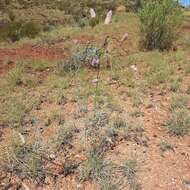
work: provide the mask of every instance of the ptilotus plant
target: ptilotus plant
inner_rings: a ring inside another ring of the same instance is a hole
[[[103,54],[103,50],[100,48],[96,47],[92,45],[87,44],[85,48],[82,47],[81,49],[80,45],[77,49],[77,51],[73,52],[72,56],[71,54],[71,59],[72,61],[78,63],[82,68],[82,66],[86,66],[97,67],[99,64],[100,59],[102,54]]]

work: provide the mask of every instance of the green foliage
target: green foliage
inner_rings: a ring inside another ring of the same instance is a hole
[[[4,125],[19,126],[22,122],[25,115],[26,109],[25,105],[21,102],[13,99],[9,101],[4,102],[6,103],[1,104],[0,117],[0,125]]]
[[[29,69],[30,70],[32,69],[34,71],[38,71],[40,72],[45,70],[49,68],[52,64],[50,61],[43,59],[29,59],[31,60],[27,59],[29,60],[22,60],[20,64],[19,62],[19,64],[23,65],[25,69]]]
[[[77,48],[73,50],[72,51],[70,56],[68,60],[64,61],[59,61],[57,64],[57,72],[60,74],[62,74],[73,71],[74,72],[78,71],[81,68],[85,66],[89,66],[96,67],[100,64],[98,63],[94,64],[94,65],[92,64],[93,60],[99,60],[103,52],[103,50],[99,48],[92,45],[86,45],[85,47],[81,46],[77,46]]]
[[[150,2],[145,4],[142,9],[139,13],[139,16],[141,24],[140,28],[141,32],[141,43],[142,47],[148,50],[158,49],[161,50],[169,50],[172,46],[177,37],[177,33],[182,19],[182,14],[181,9],[178,3],[178,1],[172,0],[166,0],[164,1],[156,1]]]
[[[147,81],[147,85],[150,87],[161,84],[163,84],[169,81],[171,77],[174,73],[175,72],[174,67],[175,66],[171,64],[159,57],[157,59],[153,60],[147,65],[148,67],[145,72],[145,76]]]
[[[170,108],[172,111],[179,108],[186,108],[188,103],[188,96],[183,94],[176,94],[178,95],[174,95],[172,98]]]
[[[172,92],[176,92],[180,90],[181,86],[181,78],[175,77],[173,78],[171,78],[170,87],[169,88]]]
[[[188,95],[184,94],[178,94],[173,96],[171,102],[170,109],[172,113],[170,118],[168,119],[167,123],[167,127],[172,134],[179,136],[183,136],[189,132],[190,128],[190,114],[188,108],[187,110],[188,100]]]
[[[9,71],[6,77],[8,84],[12,87],[14,87],[22,85],[29,87],[32,87],[38,84],[39,81],[37,77],[33,74],[32,74],[25,72],[25,67],[24,62],[17,62],[16,68],[13,69]]]
[[[30,178],[37,180],[42,181],[45,179],[45,175],[41,156],[41,147],[39,142],[38,141],[34,141],[30,143],[26,144],[24,137],[21,133],[14,132],[9,143],[4,146],[0,147],[1,150],[0,155],[0,166],[6,170],[7,171],[12,172],[23,177]]]
[[[83,164],[80,170],[80,177],[82,181],[85,181],[91,179],[96,179],[98,174],[99,174],[103,166],[104,162],[102,155],[101,156],[98,152],[92,151],[90,151],[88,157],[87,155],[87,159]]]
[[[20,39],[24,37],[33,38],[38,35],[41,30],[41,27],[38,25],[34,23],[30,22],[26,23],[17,22],[13,22],[11,23],[10,23],[1,28],[0,29],[0,41],[11,40],[11,42],[19,41]]]
[[[173,111],[171,116],[167,123],[167,126],[170,132],[175,135],[179,136],[183,136],[187,134],[190,130],[190,114],[188,110],[184,108],[178,108]]]
[[[134,159],[130,159],[128,160],[127,160],[124,166],[124,168],[123,168],[129,180],[132,180],[135,176],[137,164],[137,161]]]
[[[23,72],[22,68],[18,67],[16,67],[16,68],[10,71],[9,72],[7,75],[7,80],[10,85],[14,86],[21,85],[22,83],[22,72]]]
[[[174,150],[174,148],[168,141],[164,140],[162,140],[159,145],[161,151],[164,152],[168,150]]]
[[[86,161],[84,162],[83,163],[80,169],[80,177],[81,181],[92,180],[95,182],[97,182],[100,190],[115,190],[119,189],[118,186],[118,182],[116,178],[116,176],[114,176],[114,169],[115,169],[112,164],[112,163],[107,162],[104,158],[103,155],[98,152],[94,150],[93,150],[88,153]]]
[[[129,127],[127,125],[127,122],[121,117],[118,116],[114,119],[113,124],[113,128],[118,129],[125,128]]]
[[[132,159],[127,160],[125,164],[122,167],[122,169],[124,173],[127,177],[129,185],[130,185],[130,189],[133,190],[140,190],[141,188],[140,184],[137,181],[136,177],[137,167],[137,163],[136,159],[132,158]]]
[[[54,151],[56,150],[58,151],[66,145],[70,144],[71,139],[72,139],[74,132],[75,132],[73,126],[66,124],[62,124],[59,128],[59,129],[55,137],[52,141],[52,145],[51,145]]]

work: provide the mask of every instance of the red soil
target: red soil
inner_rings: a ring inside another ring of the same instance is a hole
[[[61,59],[65,56],[64,55],[63,49],[53,48],[44,47],[36,46],[24,45],[23,47],[8,49],[9,48],[1,49],[0,50],[0,75],[5,73],[9,70],[14,67],[16,60],[23,59],[31,58],[36,59],[34,58],[39,59],[56,60]],[[5,61],[8,60],[12,62],[11,64],[5,64]]]

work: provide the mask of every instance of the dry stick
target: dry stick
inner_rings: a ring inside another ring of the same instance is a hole
[[[95,109],[96,111],[97,105],[97,93],[99,84],[100,74],[100,64],[98,64],[97,73],[97,79],[95,93],[95,97],[94,101]],[[106,37],[102,46],[103,49],[106,49],[108,45],[108,42],[109,36],[106,36]]]

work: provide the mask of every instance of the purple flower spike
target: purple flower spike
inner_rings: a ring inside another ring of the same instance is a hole
[[[123,41],[127,40],[127,39],[129,35],[127,32],[122,36],[121,42],[122,41],[123,43]]]
[[[95,67],[99,65],[99,59],[97,59],[93,58],[91,62],[91,66]]]

